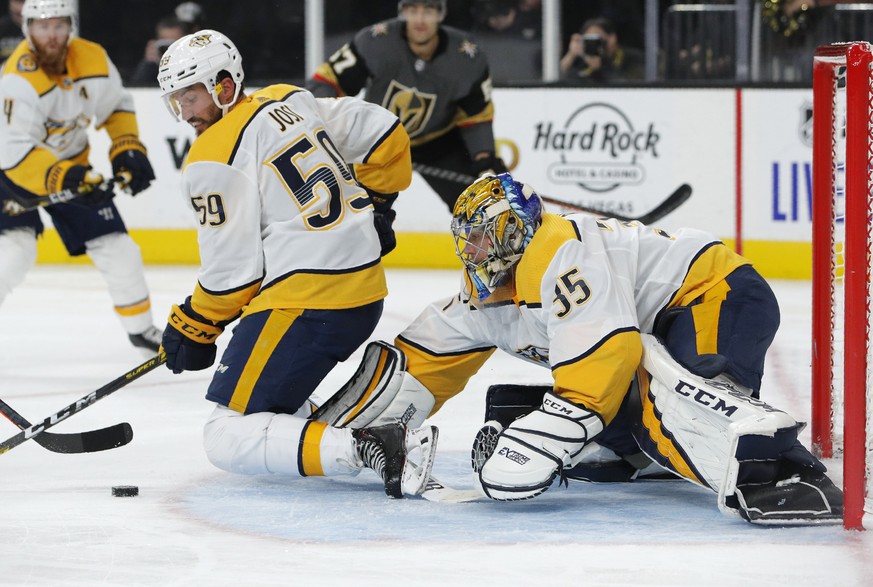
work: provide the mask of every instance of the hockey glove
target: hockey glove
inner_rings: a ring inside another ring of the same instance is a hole
[[[223,331],[223,327],[216,325],[193,310],[190,306],[190,296],[182,306],[174,305],[168,319],[168,323],[163,333],[162,346],[167,356],[166,365],[174,373],[207,369],[214,363],[217,351],[216,339]]]
[[[491,174],[494,175],[507,172],[508,170],[502,159],[498,157],[493,153],[489,153],[488,156],[475,159],[472,163],[473,169],[477,177],[487,174]]]
[[[396,237],[393,228],[393,223],[396,217],[396,213],[391,207],[398,196],[397,192],[389,194],[384,194],[365,188],[373,203],[374,209],[374,225],[376,229],[380,243],[381,249],[381,256],[385,256],[396,248]]]
[[[146,189],[155,178],[154,172],[148,158],[144,145],[135,137],[127,135],[114,140],[110,152],[110,158],[114,176],[129,178],[124,188],[129,188],[131,195],[136,195]]]
[[[94,171],[91,166],[75,164],[68,160],[63,160],[57,162],[49,168],[46,181],[46,188],[49,193],[56,193],[67,189],[71,191],[85,194],[90,192],[102,184],[104,180],[102,175]]]
[[[474,464],[481,462],[478,478],[483,493],[492,499],[506,501],[532,498],[546,491],[559,473],[575,464],[573,459],[578,456],[586,444],[603,429],[603,422],[599,415],[582,406],[573,403],[549,391],[543,399],[542,405],[536,410],[517,419],[497,436],[496,442],[487,438],[497,432],[498,426],[491,422],[487,423],[477,436],[477,442],[480,446],[479,457],[474,453]],[[491,448],[491,455],[485,457]]]
[[[396,248],[396,237],[393,228],[393,223],[397,213],[391,208],[384,213],[374,212],[374,223],[378,236],[381,248],[380,255],[385,256]]]

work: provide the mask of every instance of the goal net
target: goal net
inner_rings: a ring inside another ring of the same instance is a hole
[[[815,52],[813,87],[813,256],[812,425],[813,449],[822,458],[843,457],[844,523],[845,528],[862,529],[866,511],[868,528],[873,522],[873,434],[869,433],[873,414],[871,322],[871,224],[873,217],[873,78],[871,74],[871,44],[860,43],[841,43],[819,47]]]

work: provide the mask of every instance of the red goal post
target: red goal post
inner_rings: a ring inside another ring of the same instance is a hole
[[[873,78],[871,74],[871,44],[864,42],[824,45],[816,50],[813,71],[813,248],[812,433],[813,451],[825,458],[843,454],[844,524],[846,528],[863,529],[865,511],[873,517],[873,493],[870,489],[873,448],[869,448],[871,402],[871,346],[871,224],[873,217]]]

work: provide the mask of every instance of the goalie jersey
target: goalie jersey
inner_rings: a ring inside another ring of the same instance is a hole
[[[195,139],[182,172],[183,193],[197,220],[201,268],[190,306],[203,316],[218,323],[234,319],[245,307],[248,314],[267,309],[343,309],[361,306],[384,298],[387,293],[371,200],[356,181],[378,192],[389,193],[405,189],[412,179],[407,136],[396,117],[381,108],[353,98],[317,99],[310,93],[293,85],[273,85],[251,94]]]
[[[394,19],[366,27],[318,68],[307,87],[319,96],[355,95],[365,89],[364,99],[382,106],[397,115],[407,130],[413,147],[426,143],[445,134],[456,127],[461,129],[469,153],[494,150],[492,123],[494,109],[491,99],[491,81],[486,57],[468,33],[442,25],[439,30],[439,45],[432,59],[427,62],[417,58],[410,50],[405,35],[404,20]]]
[[[0,126],[2,137],[0,144],[0,167],[15,184],[35,194],[46,195],[48,191],[46,183],[49,168],[60,160],[71,160],[86,165],[89,148],[87,128],[93,122],[98,129],[105,128],[113,141],[124,135],[139,135],[132,96],[123,86],[118,72],[103,48],[98,44],[79,38],[71,38],[64,76],[48,76],[40,67],[25,41],[21,42],[5,64],[0,81],[0,94],[3,98],[4,112]]]
[[[542,222],[518,263],[512,283],[499,287],[482,303],[471,297],[467,279],[460,295],[431,304],[397,339],[396,345],[408,355],[407,370],[432,392],[437,401],[435,408],[460,391],[497,348],[552,371],[555,392],[600,414],[607,425],[616,415],[642,356],[641,332],[652,333],[660,313],[669,307],[685,305],[720,283],[723,278],[748,261],[705,232],[684,228],[671,233],[637,223],[577,214],[564,217],[544,213]]]

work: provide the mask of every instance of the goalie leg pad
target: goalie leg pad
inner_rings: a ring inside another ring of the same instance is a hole
[[[603,429],[603,421],[597,414],[549,392],[543,399],[541,407],[535,411],[516,420],[500,433],[492,453],[483,463],[478,473],[478,479],[482,492],[491,499],[508,501],[532,498],[546,491],[560,472],[567,467],[571,467],[582,455],[583,449],[588,441]],[[494,431],[480,431],[479,440]]]
[[[780,480],[772,483],[739,485],[733,498],[736,507],[742,517],[751,523],[763,525],[808,525],[841,524],[843,515],[843,494],[821,470],[786,459],[781,462],[778,476]]]
[[[782,483],[776,492],[784,466],[795,466],[809,479],[822,473],[820,464],[797,442],[797,434],[803,428],[790,415],[749,396],[748,392],[723,376],[707,379],[693,375],[673,360],[660,342],[653,336],[643,335],[644,354],[641,374],[642,424],[638,441],[646,453],[656,461],[690,480],[710,488],[718,493],[718,504],[721,512],[752,518],[777,519],[755,511],[776,507],[768,502],[778,494],[777,500],[794,491],[805,492],[810,483],[786,490],[792,483]],[[804,508],[819,511],[798,493]],[[829,509],[836,509],[828,496]],[[821,487],[831,483],[820,480]]]
[[[405,373],[406,358],[402,351],[382,340],[368,343],[361,363],[353,377],[329,399],[312,415],[311,419],[338,427],[346,427],[355,429],[398,422],[413,428],[418,428],[429,414],[435,402],[433,395],[411,375]]]

